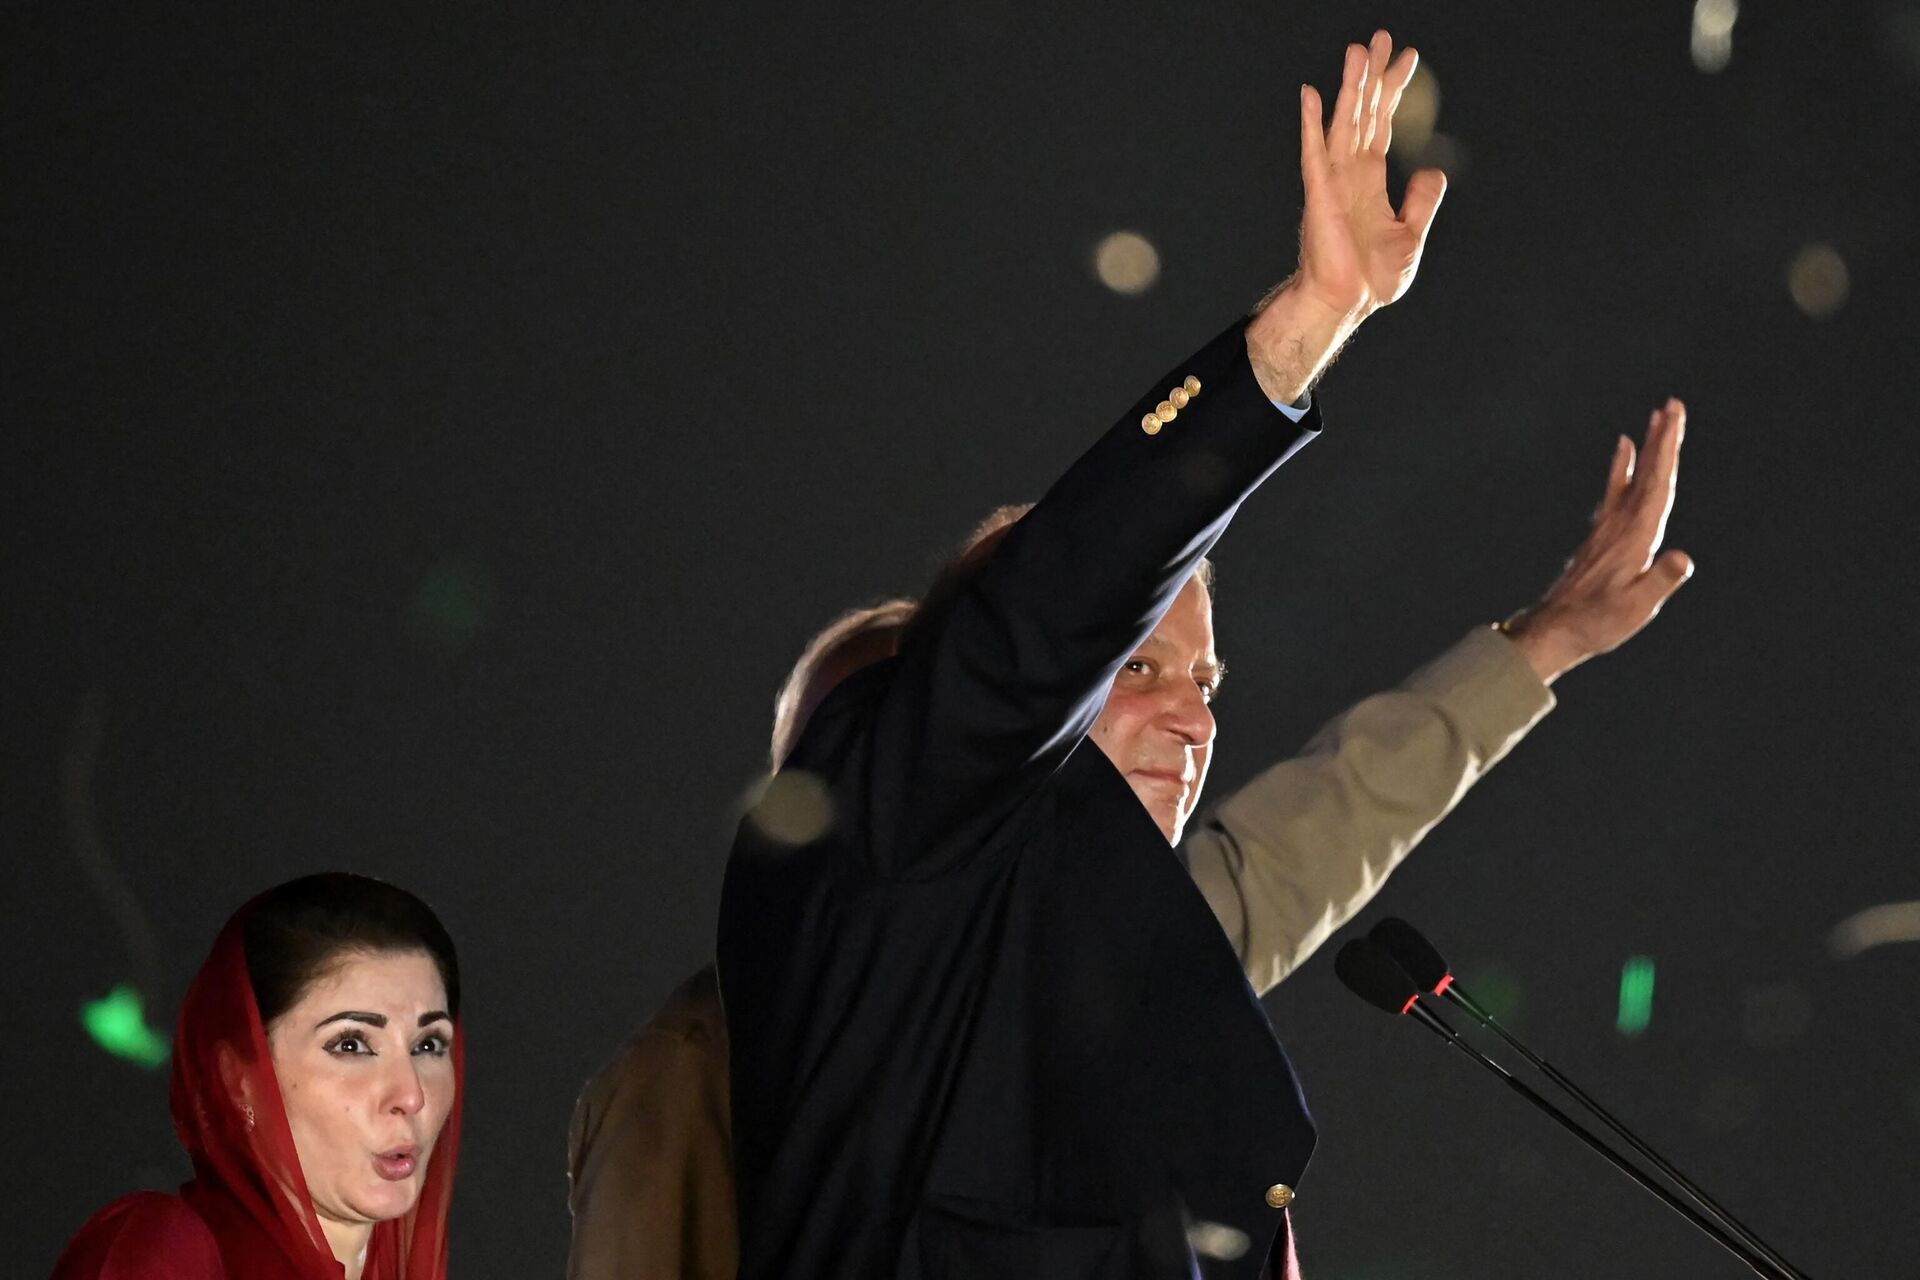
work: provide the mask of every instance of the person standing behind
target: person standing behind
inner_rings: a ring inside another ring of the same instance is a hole
[[[732,1156],[726,1026],[715,968],[710,963],[685,980],[581,1092],[569,1126],[568,1165],[571,1236],[567,1272],[568,1280],[735,1280],[739,1252]],[[916,604],[906,598],[844,613],[810,639],[776,697],[769,767],[777,772],[815,706],[847,675],[892,655]]]

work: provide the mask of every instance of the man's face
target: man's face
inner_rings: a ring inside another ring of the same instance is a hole
[[[1196,806],[1205,778],[1216,727],[1209,703],[1225,670],[1215,654],[1210,597],[1197,577],[1189,581],[1156,628],[1116,675],[1104,709],[1092,729],[1092,740],[1123,775],[1170,843],[1176,843]]]

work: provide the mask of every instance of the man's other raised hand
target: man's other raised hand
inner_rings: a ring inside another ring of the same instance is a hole
[[[1679,456],[1686,429],[1686,406],[1671,398],[1651,415],[1643,446],[1638,452],[1624,435],[1617,442],[1603,499],[1595,514],[1592,531],[1541,600],[1504,627],[1540,677],[1548,683],[1586,659],[1615,649],[1645,626],[1694,571],[1693,561],[1683,550],[1660,550],[1676,491]]]

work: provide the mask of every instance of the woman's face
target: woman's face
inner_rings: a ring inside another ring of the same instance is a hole
[[[300,1164],[315,1210],[323,1221],[359,1226],[397,1217],[412,1209],[423,1186],[434,1143],[454,1101],[453,1028],[439,971],[426,951],[347,953],[267,1028],[271,1054]]]

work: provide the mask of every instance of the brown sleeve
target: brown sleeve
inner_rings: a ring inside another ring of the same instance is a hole
[[[1397,688],[1368,698],[1323,728],[1299,756],[1268,769],[1222,804],[1183,845],[1192,875],[1226,930],[1256,991],[1264,994],[1307,959],[1333,932],[1364,907],[1425,834],[1459,802],[1469,788],[1554,706],[1554,697],[1510,642],[1491,628],[1480,628]]]
[[[576,1104],[569,1136],[570,1208],[573,1215],[568,1280],[734,1280],[738,1262],[737,1226],[730,1147],[729,1080],[724,1046],[706,1038],[648,1029],[640,1033],[586,1089]]]

